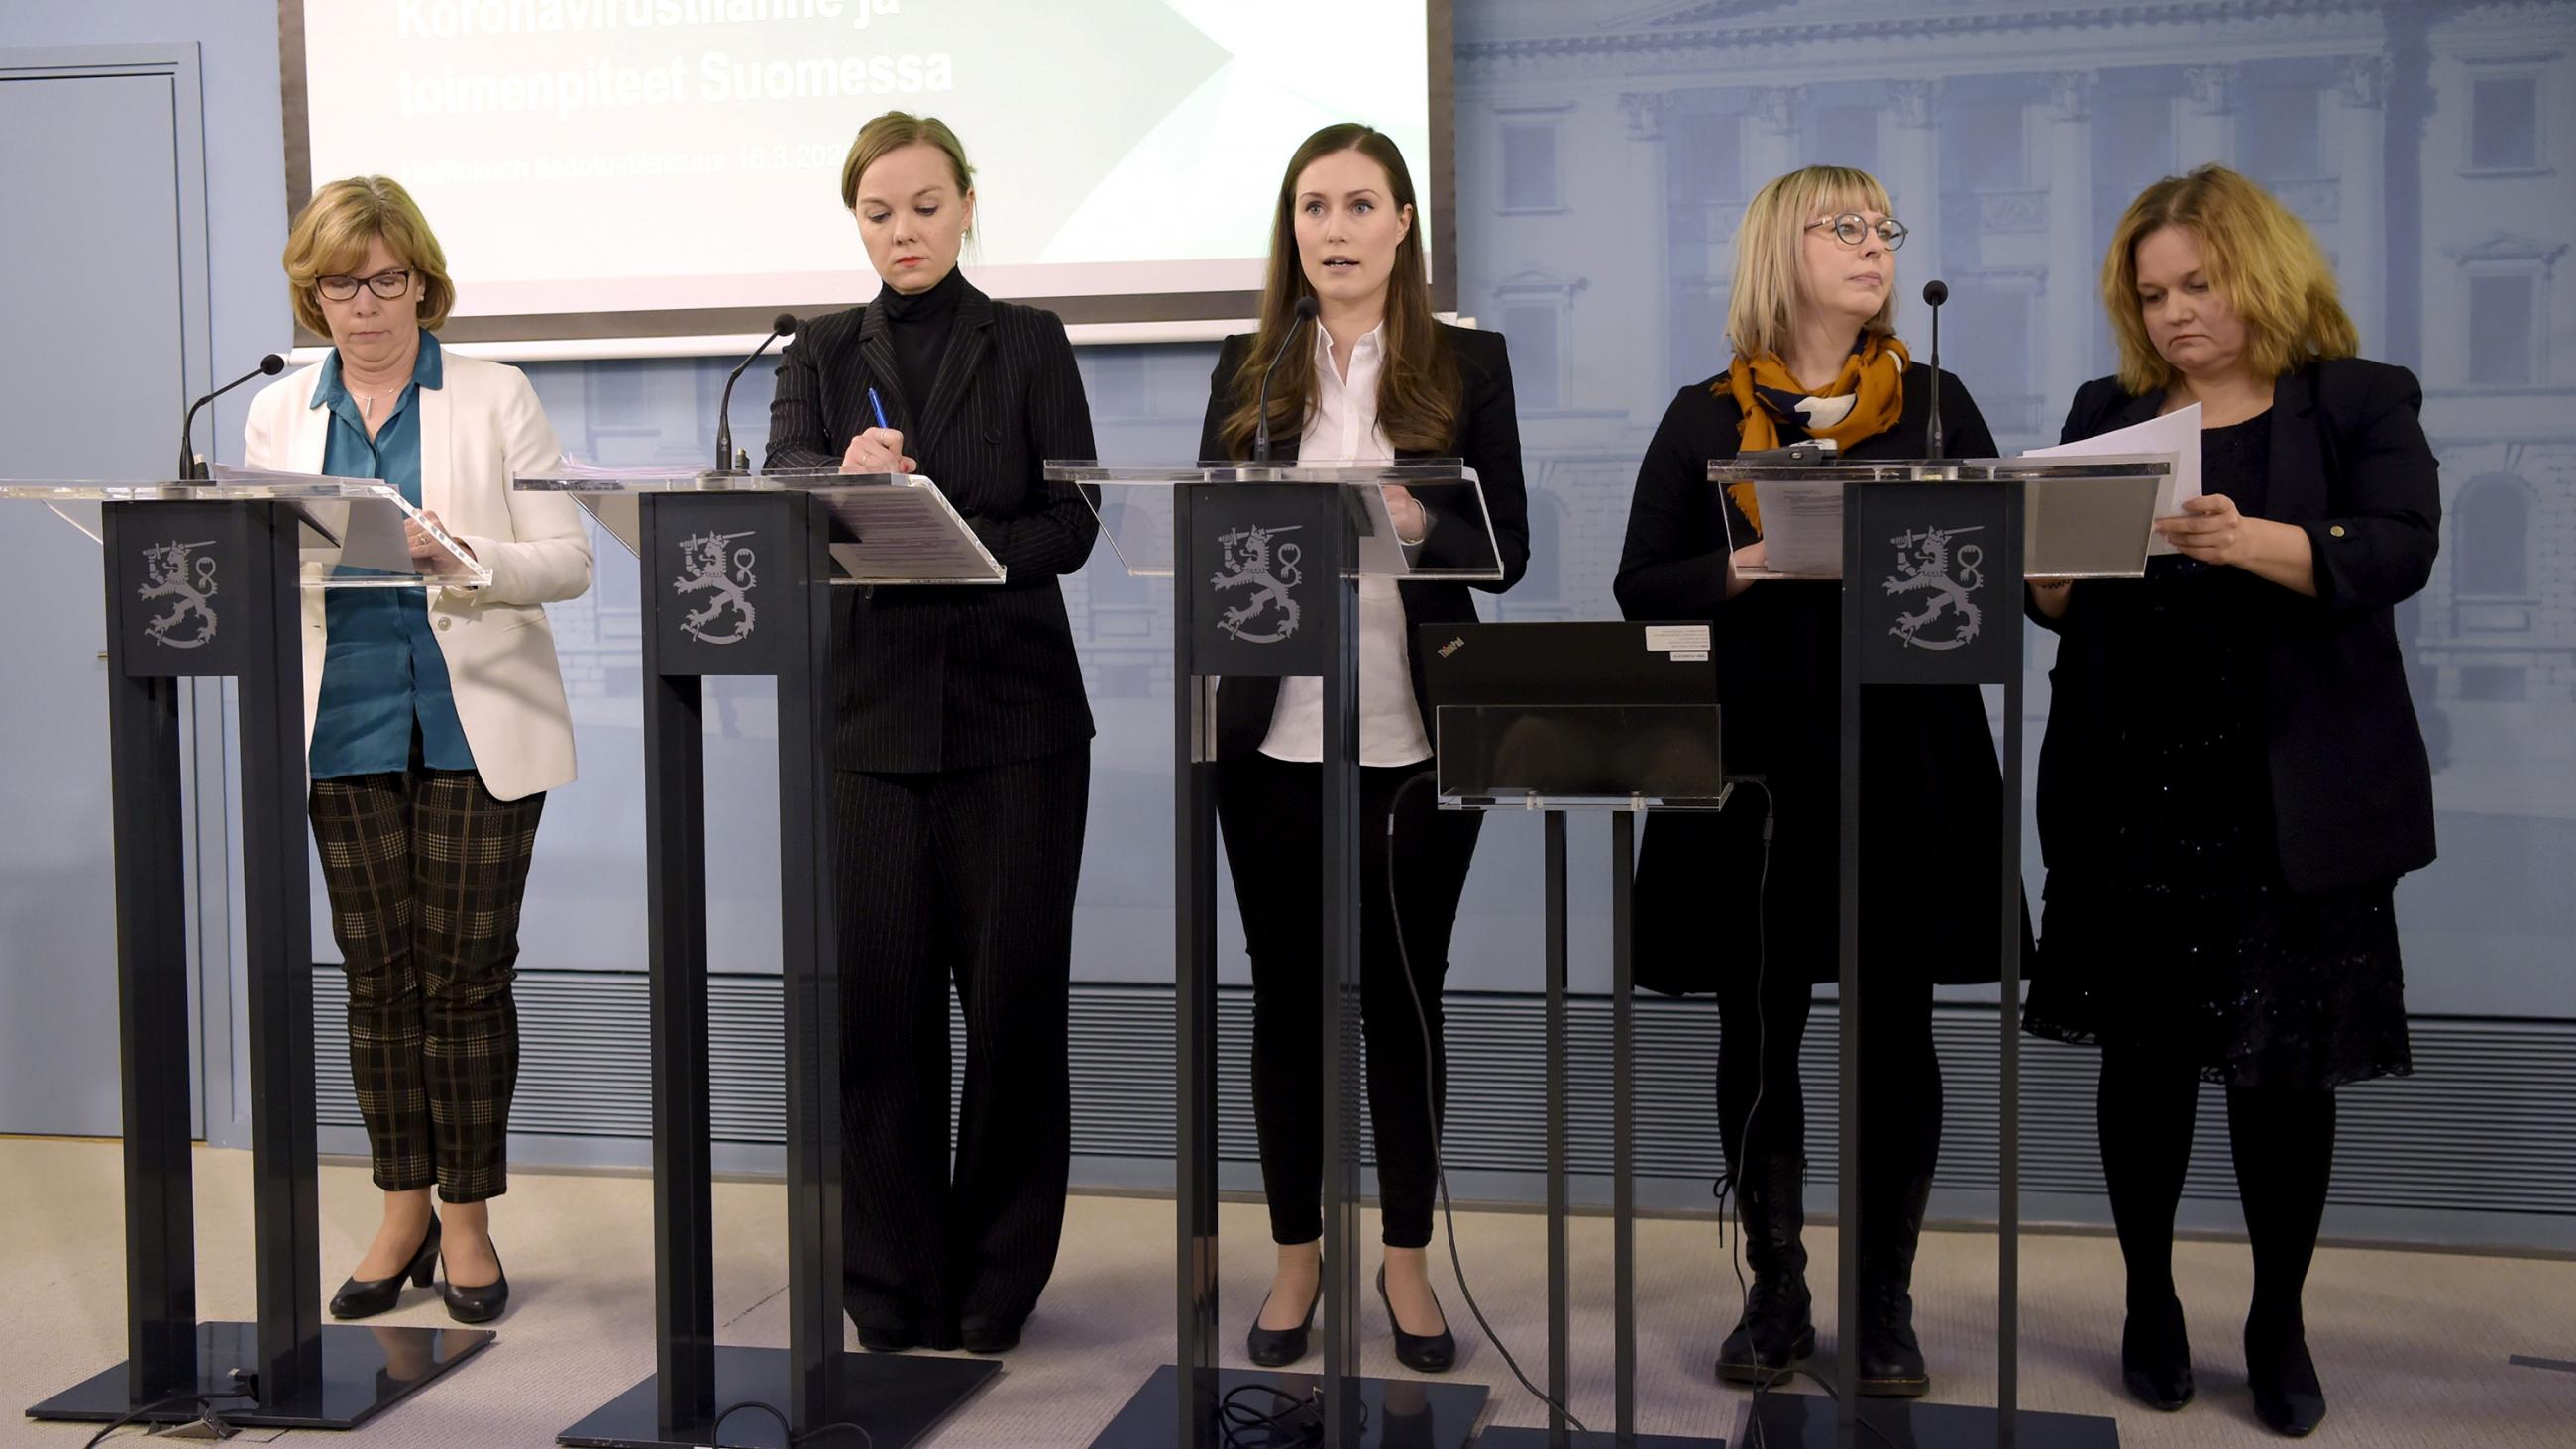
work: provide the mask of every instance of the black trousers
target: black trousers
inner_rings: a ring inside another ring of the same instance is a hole
[[[408,770],[311,781],[310,813],[336,940],[345,963],[351,1068],[377,1186],[391,1193],[429,1188],[449,1203],[480,1202],[505,1193],[508,1121],[520,1059],[513,991],[521,907],[545,795],[504,802],[490,794],[477,771],[426,769],[416,741]]]
[[[1446,1091],[1441,1001],[1452,931],[1481,820],[1478,814],[1439,811],[1426,764],[1360,771],[1362,1021],[1385,1245],[1413,1249],[1430,1243],[1435,1189],[1433,1120]],[[1218,817],[1247,937],[1254,987],[1253,1097],[1266,1194],[1276,1243],[1303,1244],[1322,1236],[1321,1029],[1321,765],[1284,762],[1256,753],[1219,764]],[[1386,881],[1390,847],[1404,931],[1401,955]],[[1424,1016],[1418,1018],[1402,971],[1407,957]],[[1391,808],[1397,812],[1392,847],[1386,829]],[[1424,1101],[1427,1074],[1433,1102]]]
[[[1804,1157],[1806,1118],[1798,1055],[1814,992],[1801,963],[1746,963],[1719,976],[1720,1053],[1716,1091],[1726,1162],[1733,1177],[1746,1178],[1754,1161],[1774,1156]],[[1864,975],[1858,1027],[1861,1058],[1860,1106],[1863,1122],[1860,1172],[1865,1214],[1912,1179],[1930,1177],[1937,1162],[1943,1118],[1941,1070],[1931,1034],[1932,981],[1921,973],[1899,968]]]
[[[1068,997],[1073,914],[1087,812],[1089,744],[1045,757],[984,768],[920,774],[834,773],[839,949],[841,959],[846,1307],[859,1327],[916,1330],[944,1344],[960,1320],[1014,1326],[1030,1314],[1052,1272],[1062,1228],[1070,1160]],[[950,989],[952,982],[965,1019],[966,1059],[951,1151]]]

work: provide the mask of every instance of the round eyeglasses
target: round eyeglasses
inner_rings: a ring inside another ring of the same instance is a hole
[[[319,278],[316,283],[317,290],[324,299],[342,303],[354,298],[362,285],[381,299],[396,300],[405,295],[411,285],[412,273],[409,269],[391,269],[368,277],[330,276]]]
[[[1845,212],[1833,217],[1810,223],[1807,230],[1830,226],[1838,241],[1848,247],[1860,247],[1873,231],[1891,251],[1900,249],[1908,234],[1908,228],[1892,217],[1884,219],[1873,225],[1857,212]]]

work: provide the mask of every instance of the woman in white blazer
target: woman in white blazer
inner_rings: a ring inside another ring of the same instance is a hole
[[[385,1211],[372,1245],[330,1304],[336,1318],[362,1318],[392,1309],[406,1283],[428,1287],[443,1257],[447,1310],[463,1323],[498,1317],[509,1285],[489,1233],[488,1200],[506,1190],[506,1123],[518,1065],[512,990],[518,918],[544,793],[575,777],[570,713],[543,604],[580,596],[592,583],[592,554],[576,508],[564,495],[514,492],[513,478],[554,466],[562,451],[524,374],[507,366],[444,353],[434,335],[455,297],[440,247],[412,199],[392,180],[368,176],[324,185],[296,220],[283,258],[300,322],[333,338],[332,356],[264,388],[250,407],[245,452],[249,467],[388,481],[474,556],[491,580],[402,589],[305,590],[303,652],[312,821],[347,977],[351,1067]],[[416,562],[435,572],[446,556],[417,525],[407,525]],[[431,1211],[431,1186],[447,1204],[443,1220]]]

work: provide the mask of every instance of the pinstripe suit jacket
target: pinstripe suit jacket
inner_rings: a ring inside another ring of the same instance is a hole
[[[951,321],[951,338],[926,399],[908,398],[899,379],[889,323],[880,309],[861,307],[804,322],[778,363],[766,465],[772,469],[836,467],[852,437],[874,424],[867,392],[873,386],[921,473],[935,480],[1009,575],[1000,586],[843,587],[834,591],[837,716],[834,752],[838,768],[911,774],[1035,759],[1087,741],[1094,730],[1058,579],[1082,567],[1096,539],[1097,521],[1076,488],[1042,481],[1041,461],[1097,455],[1084,389],[1064,327],[1054,313],[992,300],[969,284]]]
[[[1432,580],[1399,582],[1408,646],[1416,624],[1476,621],[1478,617],[1471,589],[1499,594],[1513,587],[1526,571],[1529,543],[1526,495],[1515,402],[1505,339],[1501,334],[1439,324],[1439,337],[1456,355],[1464,395],[1456,432],[1447,448],[1436,456],[1398,449],[1398,460],[1431,456],[1456,457],[1477,473],[1504,577],[1472,584]],[[1219,758],[1239,758],[1256,752],[1268,733],[1279,695],[1278,679],[1245,677],[1223,679],[1218,688],[1216,745]],[[1254,335],[1238,334],[1226,338],[1213,374],[1200,447],[1202,460],[1226,457],[1221,425],[1233,407],[1232,382]],[[1426,732],[1434,723],[1420,651],[1409,650],[1413,689]],[[1272,460],[1283,463],[1296,461],[1301,439],[1294,431],[1272,438]],[[1473,526],[1462,519],[1449,536]],[[1425,507],[1442,512],[1437,501],[1425,500]]]

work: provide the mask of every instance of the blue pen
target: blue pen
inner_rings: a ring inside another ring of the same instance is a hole
[[[871,385],[868,389],[868,399],[878,427],[891,430],[877,390]]]

